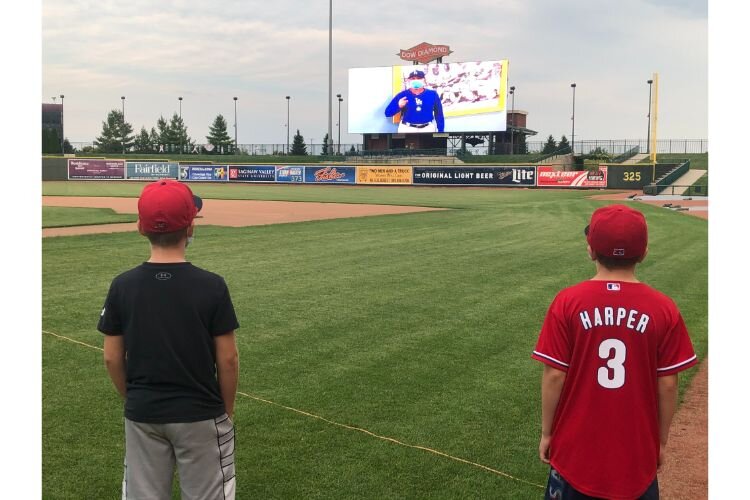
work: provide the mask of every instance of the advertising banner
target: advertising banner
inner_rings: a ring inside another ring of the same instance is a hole
[[[126,162],[126,178],[136,180],[176,179],[178,175],[178,163],[154,162]]]
[[[413,172],[411,166],[356,166],[357,174],[357,184],[398,184],[405,185],[412,184],[412,178]]]
[[[285,183],[304,183],[304,176],[305,166],[275,166],[276,174],[276,182]]]
[[[607,184],[607,166],[600,166],[598,170],[586,171],[564,171],[556,170],[550,166],[540,166],[537,167],[537,186],[544,187],[561,187],[559,188],[572,187],[606,188]]]
[[[89,180],[117,179],[121,180],[125,178],[125,160],[108,160],[68,159],[68,179]]]
[[[276,167],[272,165],[229,165],[229,182],[275,182],[276,178]]]
[[[506,130],[508,67],[510,62],[505,60],[419,64],[387,67],[353,68],[348,72],[349,84],[348,133],[441,133],[490,131],[494,132]]]
[[[477,185],[500,186],[523,186],[527,187],[535,185],[535,166],[500,166],[478,167],[424,167],[414,166],[414,184],[449,185]]]
[[[305,171],[305,183],[323,183],[346,184],[355,184],[355,167],[351,166],[306,166]]]
[[[179,180],[186,181],[227,181],[227,165],[179,165]]]

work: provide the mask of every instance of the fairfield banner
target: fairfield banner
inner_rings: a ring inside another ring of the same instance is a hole
[[[600,166],[598,170],[588,171],[566,171],[556,170],[550,166],[540,166],[537,167],[537,186],[542,187],[555,187],[562,188],[573,187],[596,188],[607,188],[607,166]]]
[[[90,160],[68,159],[68,179],[85,180],[108,180],[117,179],[121,180],[125,178],[125,160]]]
[[[178,163],[156,162],[126,162],[126,178],[133,180],[141,180],[172,179],[177,179],[178,175]]]
[[[357,184],[398,184],[405,185],[412,184],[412,166],[356,166],[357,174]]]

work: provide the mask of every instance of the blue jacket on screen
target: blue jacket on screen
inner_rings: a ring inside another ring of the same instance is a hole
[[[444,132],[444,118],[442,106],[440,99],[436,91],[429,89],[425,89],[420,95],[415,95],[412,91],[407,89],[397,94],[385,109],[385,117],[391,117],[400,111],[398,102],[402,97],[406,97],[408,101],[403,110],[401,121],[413,124],[422,124],[431,122],[434,116],[437,126],[438,132]]]

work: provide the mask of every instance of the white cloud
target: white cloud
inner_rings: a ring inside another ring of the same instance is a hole
[[[202,141],[215,114],[233,115],[232,96],[238,96],[239,142],[285,142],[286,95],[291,95],[296,125],[306,137],[320,137],[327,126],[328,3],[222,1],[214,4],[189,0],[155,3],[138,0],[129,3],[49,0],[43,4],[43,96],[66,93],[66,133],[72,141],[93,140],[108,110],[119,105],[119,95],[127,95],[128,119],[136,129],[153,126],[160,113],[176,112],[176,96],[184,95],[183,114],[192,135]],[[488,0],[466,3],[435,0],[427,6],[388,2],[334,2],[334,93],[344,92],[343,122],[346,126],[347,67],[399,65],[397,51],[424,41],[449,44],[454,52],[448,61],[510,58],[510,78],[517,87],[516,107],[529,111],[528,126],[544,135],[570,135],[570,82],[577,81],[576,137],[584,138],[642,138],[647,99],[646,80],[657,70],[662,78],[661,137],[707,137],[707,23],[699,8],[662,5],[650,0],[617,3],[588,0],[565,4],[549,0],[498,2]],[[342,133],[343,142],[361,142],[361,136]],[[334,97],[334,123],[337,109]]]

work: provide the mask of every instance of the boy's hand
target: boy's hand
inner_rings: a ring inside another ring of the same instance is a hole
[[[665,462],[665,448],[666,448],[664,444],[660,444],[660,448],[659,453],[657,465],[657,471],[661,470],[662,466]]]
[[[551,436],[546,436],[542,435],[539,446],[539,457],[542,462],[546,464],[550,464],[549,455],[549,451]]]

